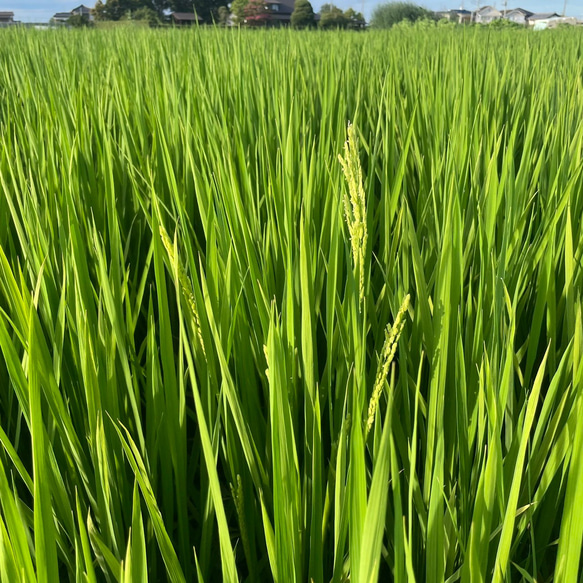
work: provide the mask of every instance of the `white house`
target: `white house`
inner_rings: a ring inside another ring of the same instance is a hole
[[[89,21],[93,21],[94,19],[91,9],[83,5],[81,5],[68,12],[61,12],[57,13],[52,17],[52,21],[56,23],[60,23],[64,24],[73,16],[81,16]]]
[[[14,13],[12,12],[0,12],[0,27],[5,27],[14,24]]]
[[[62,24],[67,22],[72,15],[72,13],[70,12],[60,12],[54,14],[51,20],[55,23],[57,23]]]
[[[502,13],[494,7],[490,6],[485,6],[480,8],[473,13],[473,22],[483,24],[488,24],[494,21],[502,18]]]
[[[452,9],[452,10],[437,12],[435,13],[438,19],[446,19],[452,22],[455,22],[459,24],[463,24],[471,22],[472,12],[462,9]]]
[[[528,18],[534,14],[527,10],[520,8],[516,8],[506,12],[503,16],[503,18],[520,25],[526,26],[528,23]]]
[[[555,19],[560,18],[560,15],[556,13],[535,13],[528,17],[528,22],[529,26],[534,27],[539,23],[544,23],[544,29],[551,20]]]

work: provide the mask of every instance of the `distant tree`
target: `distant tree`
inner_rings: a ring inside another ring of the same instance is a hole
[[[358,30],[362,29],[366,26],[366,22],[362,13],[354,11],[351,7],[344,12],[344,16],[346,21],[346,28],[353,30]]]
[[[502,18],[491,21],[489,24],[489,28],[499,29],[497,28],[506,29],[510,29],[514,28],[515,29],[524,28],[524,26],[518,23],[512,21],[505,18]]]
[[[128,11],[134,10],[140,7],[136,0],[105,0],[105,3],[101,0],[97,0],[94,9],[94,15],[97,20],[121,20]]]
[[[161,25],[161,20],[158,12],[151,8],[143,7],[135,11],[131,16],[132,20],[137,21],[147,22],[150,27],[155,27]]]
[[[450,28],[454,28],[458,25],[457,24],[456,22],[447,18],[441,18],[436,23],[438,27],[443,28],[449,27]]]
[[[391,2],[377,6],[373,12],[371,22],[371,26],[375,28],[388,28],[396,24],[405,20],[412,22],[419,20],[426,19],[434,20],[434,16],[432,12],[411,2]]]
[[[247,4],[244,10],[244,22],[249,26],[265,26],[271,19],[271,15],[264,0],[248,0]]]
[[[193,8],[196,3],[191,0],[168,0],[166,3],[168,8],[174,12],[193,12]]]
[[[229,9],[225,6],[220,6],[217,11],[218,18],[217,21],[220,26],[227,26],[229,20],[230,14]]]
[[[97,0],[94,10],[94,15],[97,20],[113,20],[115,21],[127,18],[128,13],[132,14],[142,8],[148,8],[155,11],[158,15],[162,15],[163,11],[166,7],[166,0]]]
[[[77,28],[88,27],[92,25],[92,23],[86,15],[78,14],[73,14],[67,21],[67,25],[73,27]]]
[[[308,0],[296,0],[291,17],[291,24],[293,28],[306,28],[313,27],[315,23],[315,15],[312,6]]]
[[[339,8],[332,4],[324,4],[320,10],[320,16],[319,25],[321,29],[347,28],[347,21],[343,11]]]
[[[194,12],[200,16],[205,22],[212,22],[213,16],[217,15],[218,9],[223,0],[97,0],[94,10],[96,19],[103,20],[121,20],[127,12],[133,13],[139,9],[146,8],[153,10],[162,18],[166,9],[175,12]]]
[[[231,12],[233,16],[235,24],[243,24],[245,19],[245,10],[248,4],[248,0],[234,0],[231,5]]]
[[[174,12],[184,12],[195,13],[207,23],[211,23],[217,19],[218,11],[224,0],[165,0],[167,8]]]

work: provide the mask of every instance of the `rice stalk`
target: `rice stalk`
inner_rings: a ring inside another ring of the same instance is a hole
[[[206,352],[201,327],[199,314],[191,283],[186,273],[178,256],[177,247],[177,241],[176,236],[173,244],[170,238],[164,227],[161,224],[159,230],[162,242],[165,248],[174,271],[177,275],[180,286],[190,314],[193,319],[194,325],[201,347],[203,354],[206,360]]]
[[[367,230],[367,220],[366,197],[363,185],[362,169],[359,156],[359,145],[355,125],[348,123],[348,138],[344,146],[344,156],[338,155],[348,188],[348,193],[344,192],[343,198],[345,217],[349,232],[355,272],[359,283],[359,307],[361,307],[365,296],[365,259],[368,235]]]
[[[405,324],[405,315],[409,307],[411,295],[407,294],[404,299],[395,318],[393,325],[388,324],[385,330],[385,337],[382,349],[379,358],[375,380],[371,397],[369,402],[367,418],[365,426],[365,437],[367,436],[374,422],[380,398],[389,370],[391,364],[395,356],[399,339]]]

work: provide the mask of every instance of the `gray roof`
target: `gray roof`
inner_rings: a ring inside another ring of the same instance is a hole
[[[525,9],[519,8],[515,8],[506,11],[506,14],[515,13],[517,12],[526,15],[524,16],[529,16],[533,14],[532,12]]]
[[[544,20],[555,17],[559,17],[560,15],[554,12],[552,13],[539,13],[533,14],[528,17],[528,19],[533,21],[538,20]]]
[[[14,12],[4,11],[2,12],[0,12],[0,17],[3,18],[13,18],[14,16]]]
[[[175,20],[188,21],[192,21],[203,20],[195,14],[194,13],[190,13],[174,12],[173,14],[172,12],[172,16]]]
[[[265,3],[268,7],[272,5],[276,5],[279,7],[276,14],[285,15],[291,15],[293,12],[293,8],[286,3],[279,0],[265,0]]]

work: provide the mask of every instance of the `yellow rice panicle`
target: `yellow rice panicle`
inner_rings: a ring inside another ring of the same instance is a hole
[[[358,275],[359,285],[359,305],[364,301],[364,262],[368,237],[366,217],[366,197],[363,186],[362,169],[358,153],[358,140],[355,128],[352,124],[348,124],[348,138],[344,148],[344,156],[338,155],[345,176],[348,188],[348,194],[344,193],[343,200],[345,216],[350,236],[354,267]]]
[[[389,369],[395,355],[399,338],[403,329],[405,322],[405,315],[408,309],[410,301],[409,293],[404,299],[395,319],[393,326],[389,324],[385,331],[385,339],[379,360],[375,382],[369,405],[365,433],[367,435],[372,427],[375,417],[378,404]]]

